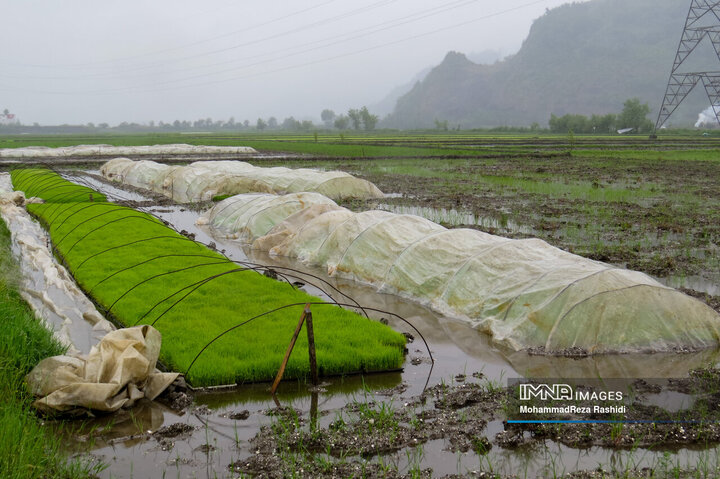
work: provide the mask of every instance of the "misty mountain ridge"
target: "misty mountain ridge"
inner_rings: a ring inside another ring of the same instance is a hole
[[[592,0],[588,2],[567,4],[548,11],[534,22],[518,53],[491,64],[477,64],[460,52],[449,52],[441,63],[430,71],[406,93],[398,98],[393,112],[383,120],[382,126],[394,128],[426,128],[435,126],[435,120],[448,121],[450,127],[530,126],[533,122],[545,127],[551,115],[580,114],[584,115],[618,113],[626,99],[636,97],[651,107],[650,117],[654,122],[663,97],[687,11],[688,2],[676,0]],[[668,125],[691,126],[710,103],[701,84],[670,118]],[[720,63],[707,37],[683,65],[685,71],[720,70]]]
[[[383,116],[387,115],[393,112],[398,99],[413,89],[417,83],[423,81],[427,75],[434,67],[428,66],[415,75],[410,81],[394,88],[381,100],[374,104],[370,105],[369,109],[376,114]],[[500,60],[503,56],[502,51],[487,49],[480,51],[467,54],[467,57],[473,62],[477,64],[493,64]]]

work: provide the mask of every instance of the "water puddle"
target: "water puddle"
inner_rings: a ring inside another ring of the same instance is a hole
[[[491,228],[496,230],[531,235],[535,231],[531,227],[519,224],[509,219],[505,218],[501,219],[479,216],[473,213],[461,210],[418,206],[398,205],[383,203],[377,205],[377,209],[387,211],[398,214],[409,214],[422,217],[439,224],[455,226],[477,226],[486,230]]]
[[[708,294],[712,296],[720,296],[720,276],[713,281],[702,276],[693,275],[691,276],[672,276],[664,278],[655,278],[662,283],[673,288],[685,288],[690,289]]]

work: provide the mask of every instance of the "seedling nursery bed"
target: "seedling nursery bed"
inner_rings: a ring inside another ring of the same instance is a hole
[[[117,323],[126,327],[150,323],[162,333],[163,341],[160,359],[167,368],[184,373],[193,387],[202,387],[273,380],[306,303],[312,303],[318,372],[323,376],[399,369],[404,361],[405,337],[382,323],[368,319],[352,311],[328,304],[289,284],[267,277],[250,267],[235,263],[221,254],[178,233],[151,215],[106,201],[105,196],[89,188],[70,182],[53,171],[41,169],[15,169],[11,174],[15,189],[45,200],[43,204],[29,204],[28,209],[49,232],[55,253],[71,272],[82,289]],[[306,334],[300,334],[283,376],[289,380],[309,376]]]

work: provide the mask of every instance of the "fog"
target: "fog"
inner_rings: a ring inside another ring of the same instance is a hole
[[[23,124],[77,124],[192,120],[200,118],[251,120],[271,117],[319,120],[320,111],[326,107],[342,113],[349,108],[376,104],[395,87],[406,83],[425,68],[438,64],[449,50],[485,55],[488,50],[507,55],[517,52],[534,19],[566,1],[498,0],[384,0],[242,1],[220,0],[202,2],[158,0],[152,2],[79,0],[68,2],[44,0],[1,0],[3,47],[0,51],[0,111],[7,107]]]

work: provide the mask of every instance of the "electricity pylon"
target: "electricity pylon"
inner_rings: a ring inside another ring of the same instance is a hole
[[[709,37],[720,63],[720,1],[710,0],[692,0],[677,51],[661,108],[656,122],[655,129],[660,128],[698,83],[702,81],[716,118],[720,124],[720,71],[678,72],[679,68],[705,37]]]

